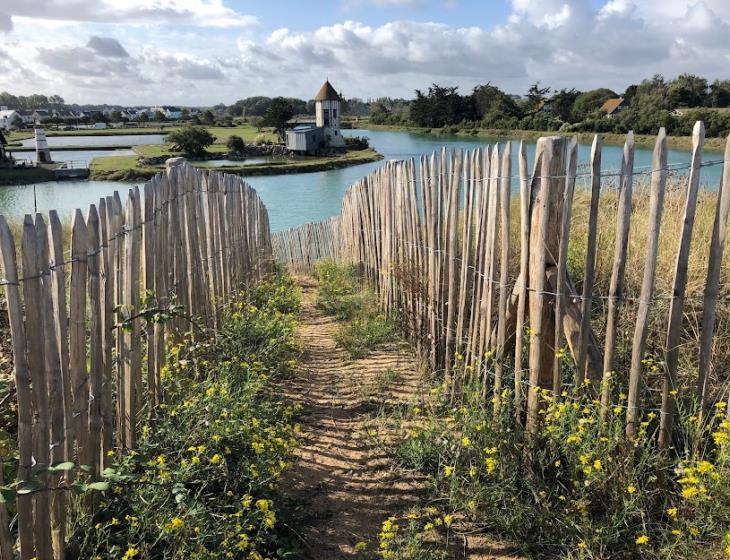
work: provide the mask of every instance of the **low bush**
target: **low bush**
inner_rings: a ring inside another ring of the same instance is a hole
[[[282,498],[275,483],[291,463],[298,428],[292,420],[296,408],[279,403],[267,389],[270,379],[290,372],[300,351],[295,339],[295,322],[292,314],[298,307],[297,290],[291,290],[291,280],[280,276],[240,295],[227,312],[217,338],[209,343],[186,342],[169,347],[171,359],[162,372],[166,401],[145,423],[136,449],[121,458],[112,459],[105,475],[111,486],[93,516],[80,512],[73,522],[68,558],[201,559],[239,558],[258,559],[287,557],[293,549]]]
[[[387,317],[378,312],[376,303],[377,299],[367,292],[359,289],[354,267],[347,265],[340,265],[330,261],[320,261],[316,267],[315,275],[318,281],[317,307],[329,315],[333,315],[344,323],[335,334],[336,344],[348,352],[352,358],[362,358],[379,345],[392,341],[398,337],[396,325]]]
[[[517,425],[509,389],[501,394],[499,412],[486,405],[481,386],[466,387],[461,404],[450,405],[450,387],[441,384],[399,421],[401,436],[395,452],[401,464],[428,474],[442,505],[439,524],[419,513],[393,523],[408,527],[408,538],[391,539],[382,558],[413,558],[402,551],[419,542],[428,550],[428,534],[435,529],[446,532],[456,519],[487,533],[502,536],[532,558],[571,558],[575,559],[636,558],[652,559],[725,558],[730,552],[730,426],[723,401],[704,422],[687,409],[679,415],[683,436],[669,454],[655,447],[659,416],[652,412],[646,415],[635,441],[625,437],[625,395],[619,395],[619,404],[602,414],[601,405],[581,391],[563,393],[560,399],[541,392],[543,429],[532,437]]]
[[[353,137],[345,137],[345,143],[347,148],[351,150],[364,150],[370,147],[368,138],[363,136],[355,136]]]
[[[357,285],[354,266],[340,265],[330,260],[323,260],[316,263],[315,276],[318,282],[318,288],[316,304],[318,309],[341,320],[351,319],[362,312],[364,306],[363,295],[359,290]]]
[[[349,353],[352,358],[363,358],[378,346],[393,341],[397,336],[397,330],[395,326],[388,318],[381,314],[364,313],[361,317],[354,318],[339,328],[334,337],[337,344]]]

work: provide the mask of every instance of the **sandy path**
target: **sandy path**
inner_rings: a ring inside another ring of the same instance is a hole
[[[374,352],[365,359],[353,360],[342,350],[336,347],[333,337],[338,325],[334,318],[325,316],[315,309],[316,287],[312,280],[300,279],[303,291],[300,336],[304,351],[297,374],[277,388],[285,399],[302,405],[300,445],[297,464],[284,479],[283,486],[292,498],[305,505],[311,522],[303,536],[311,559],[321,560],[377,558],[378,536],[383,520],[392,515],[403,516],[414,507],[423,506],[428,500],[430,487],[424,476],[400,470],[382,450],[374,447],[364,433],[371,415],[380,406],[405,406],[424,389],[413,352],[403,343]],[[500,551],[466,539],[454,557],[475,559],[502,558]],[[356,552],[355,546],[359,541],[368,544],[365,552]]]

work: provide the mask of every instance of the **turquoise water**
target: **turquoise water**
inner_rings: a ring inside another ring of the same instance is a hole
[[[269,210],[272,230],[277,231],[309,221],[319,220],[334,215],[340,211],[343,194],[352,183],[381,166],[381,161],[348,168],[311,173],[252,177],[245,178],[256,189]],[[366,136],[370,138],[371,145],[388,159],[403,159],[428,154],[445,146],[454,149],[472,149],[489,143],[489,139],[470,139],[386,131],[346,130],[344,134],[350,136]],[[118,189],[122,195],[135,183],[114,183],[103,181],[66,181],[38,184],[34,193],[38,210],[44,212],[55,207],[62,215],[70,216],[73,209],[80,207],[85,210],[88,205]],[[0,213],[15,219],[34,210],[33,186],[0,187]],[[622,147],[604,145],[602,170],[619,169]],[[703,168],[702,181],[708,189],[716,189],[719,184],[721,165]],[[651,168],[651,149],[636,149],[635,168],[638,173],[647,173]],[[670,150],[668,163],[681,165],[689,162],[690,155],[687,151]],[[579,145],[579,164],[587,164],[590,153],[590,145]],[[531,169],[535,146],[534,142],[527,144],[528,158]],[[513,174],[517,174],[516,150],[518,144],[513,144]],[[722,159],[720,154],[707,152],[705,161]]]
[[[102,135],[86,136],[80,135],[58,136],[53,136],[47,137],[47,141],[50,148],[57,146],[102,146],[106,147],[157,144],[163,143],[164,135],[160,134],[128,134],[123,135]],[[30,138],[21,141],[21,146],[35,148],[35,138]]]

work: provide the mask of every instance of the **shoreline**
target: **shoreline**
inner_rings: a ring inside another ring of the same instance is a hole
[[[445,128],[429,128],[400,125],[381,125],[366,123],[353,123],[353,130],[365,130],[403,132],[408,132],[416,134],[426,134],[434,136],[447,136],[463,138],[483,138],[511,140],[536,140],[541,137],[558,135],[567,137],[576,136],[581,143],[591,143],[596,133],[586,132],[562,133],[558,131],[549,131],[489,129],[460,129],[455,132],[449,126],[447,132]],[[692,147],[692,136],[666,136],[668,149],[691,151]],[[727,140],[724,136],[719,138],[709,137],[705,139],[704,150],[712,152],[723,152]],[[656,139],[656,135],[634,134],[635,147],[653,149]],[[604,144],[623,146],[626,138],[626,134],[610,133],[598,133],[602,135]]]
[[[371,148],[348,152],[342,156],[313,158],[309,161],[276,162],[236,166],[217,166],[196,165],[193,161],[193,166],[206,170],[238,175],[243,177],[250,176],[283,175],[324,171],[344,168],[383,160],[384,156]],[[164,165],[154,166],[140,166],[136,164],[138,156],[104,156],[93,159],[89,166],[90,172],[88,180],[99,181],[122,181],[133,182],[149,179],[164,170]],[[55,177],[46,170],[38,168],[27,168],[29,169],[0,170],[0,186],[13,186],[54,181]],[[105,160],[125,160],[125,162],[117,161],[110,164],[123,164],[104,169]]]
[[[280,175],[323,171],[344,168],[382,160],[384,156],[373,149],[369,148],[365,150],[350,151],[342,156],[314,158],[310,161],[276,162],[236,166],[224,166],[216,167],[201,165],[195,166],[201,169],[220,171],[224,173],[247,176]],[[113,156],[95,158],[90,165],[90,180],[109,181],[131,181],[146,180],[164,170],[164,166],[153,166],[145,167],[136,165],[136,156]],[[128,158],[135,159],[135,164],[124,167],[107,169],[103,167],[106,162],[99,160]]]

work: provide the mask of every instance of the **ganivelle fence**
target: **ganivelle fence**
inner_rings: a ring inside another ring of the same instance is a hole
[[[391,162],[355,184],[346,193],[340,215],[320,223],[308,224],[273,235],[274,257],[299,272],[310,272],[318,259],[327,258],[355,265],[385,311],[399,318],[411,340],[434,372],[442,373],[454,396],[464,382],[477,376],[482,381],[486,404],[502,407],[508,382],[518,422],[531,432],[540,428],[541,390],[548,390],[557,398],[572,398],[576,391],[586,391],[602,403],[603,409],[621,407],[625,411],[627,437],[634,437],[644,414],[660,413],[659,445],[671,446],[677,398],[695,399],[704,405],[726,396],[728,368],[711,383],[716,315],[721,302],[721,272],[730,201],[730,142],[723,156],[703,160],[704,124],[694,126],[691,162],[669,166],[665,130],[658,132],[650,168],[634,169],[634,137],[627,134],[620,170],[601,170],[602,140],[595,136],[589,161],[579,166],[576,140],[557,136],[538,139],[533,170],[529,173],[525,144],[518,144],[518,169],[514,171],[511,142],[465,152],[445,150],[416,160]],[[690,252],[703,167],[723,165],[720,190],[700,194],[715,209],[707,246],[698,249],[708,260],[703,292],[686,294]],[[667,233],[674,249],[671,289],[661,293],[656,289],[656,270],[663,210],[669,178],[683,208]],[[601,292],[596,283],[599,208],[612,211],[613,255],[609,290]],[[639,196],[643,201],[641,221],[645,237],[633,256],[641,262],[640,280],[631,294],[625,291],[629,232]],[[576,226],[571,214],[577,193],[589,201],[580,239],[570,240]],[[580,241],[585,251],[574,253],[570,276],[568,262],[570,241]],[[680,352],[685,365],[680,386],[678,372]],[[651,343],[651,360],[647,355],[648,339]]]
[[[181,159],[169,160],[167,170],[140,187],[130,189],[124,205],[118,192],[90,206],[86,215],[76,209],[71,227],[70,247],[65,247],[62,224],[57,213],[26,215],[17,241],[6,219],[0,216],[0,249],[12,344],[17,399],[19,466],[17,476],[17,532],[21,559],[63,559],[66,532],[69,488],[76,478],[92,488],[112,456],[134,448],[139,425],[165,400],[159,373],[166,362],[166,341],[216,328],[226,303],[238,288],[263,278],[271,264],[271,245],[267,210],[253,189],[239,177],[198,170]],[[0,559],[7,560],[14,556],[5,499],[0,504]],[[71,467],[85,465],[89,472]]]

